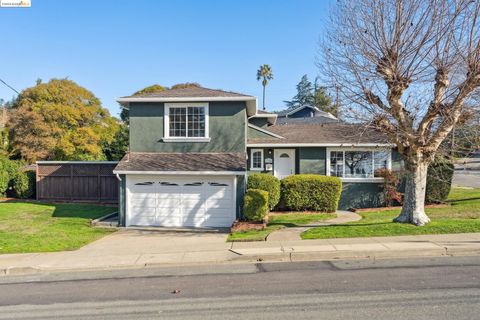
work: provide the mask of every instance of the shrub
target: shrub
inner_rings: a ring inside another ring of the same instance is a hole
[[[29,198],[33,196],[35,192],[36,176],[34,171],[26,171],[19,168],[13,180],[13,188],[15,195],[19,198]]]
[[[336,177],[331,177],[312,174],[301,174],[289,176],[281,181],[282,197],[283,200],[287,209],[298,211],[307,211],[309,210],[327,212],[333,212],[337,210],[339,200],[342,188],[342,184],[340,179]]]
[[[426,194],[425,201],[427,204],[443,202],[446,200],[450,191],[454,170],[454,166],[452,163],[445,160],[439,160],[434,162],[430,165],[428,169],[426,189]]]
[[[12,187],[13,179],[16,175],[19,165],[15,162],[4,157],[0,157],[0,197],[5,197],[8,190]]]
[[[244,197],[244,203],[243,214],[245,219],[251,221],[261,221],[265,220],[269,211],[268,206],[268,192],[263,190],[257,189],[248,189]]]
[[[402,203],[402,193],[398,191],[400,180],[398,174],[388,169],[380,169],[375,171],[375,176],[384,178],[383,185],[382,184],[383,190],[383,201],[386,206],[390,206],[397,203],[400,204]]]
[[[248,178],[247,189],[258,189],[263,190],[268,192],[268,206],[271,211],[278,203],[280,199],[280,182],[277,178],[272,175],[268,174],[257,173],[249,176]]]

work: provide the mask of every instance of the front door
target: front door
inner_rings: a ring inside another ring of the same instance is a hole
[[[282,179],[290,175],[295,174],[295,149],[274,149],[274,174],[278,179]]]

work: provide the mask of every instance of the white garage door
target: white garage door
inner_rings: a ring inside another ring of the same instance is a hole
[[[167,176],[141,176],[129,175],[127,179],[127,226],[154,226],[177,227],[185,226],[194,227],[229,227],[235,219],[235,177],[209,176],[193,176],[189,177]]]

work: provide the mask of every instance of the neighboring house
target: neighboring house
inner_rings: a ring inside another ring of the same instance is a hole
[[[330,113],[323,111],[318,108],[314,106],[305,105],[299,107],[287,109],[277,113],[277,120],[276,124],[293,123],[323,123],[340,122],[337,118]]]
[[[257,101],[256,97],[236,93],[196,87],[162,91],[158,93],[124,97],[117,100],[130,111],[130,151],[119,163],[113,172],[120,178],[120,225],[158,226],[229,227],[236,218],[240,217],[247,176],[253,172],[263,172],[275,175],[280,179],[292,174],[309,173],[340,176],[345,186],[341,199],[341,208],[377,205],[382,179],[374,176],[374,171],[379,168],[390,168],[400,163],[382,134],[357,126],[334,122],[322,124],[276,124],[278,115],[257,110]]]

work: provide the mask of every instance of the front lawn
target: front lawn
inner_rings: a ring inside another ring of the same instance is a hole
[[[450,206],[438,208],[427,208],[426,211],[432,221],[424,227],[418,227],[408,224],[395,223],[391,221],[399,214],[400,209],[381,211],[363,212],[359,213],[363,218],[361,221],[348,223],[340,225],[312,228],[302,233],[302,239],[315,239],[361,237],[387,236],[410,235],[437,234],[480,232],[480,189],[452,188],[449,198],[449,202]]]
[[[112,232],[111,229],[94,228],[90,227],[90,220],[95,219],[118,210],[114,207],[76,204],[47,204],[32,202],[6,202],[0,204],[0,253],[19,253],[60,251],[77,249]]]
[[[264,241],[271,232],[287,227],[296,227],[323,220],[333,219],[337,215],[328,213],[287,213],[285,214],[280,214],[270,215],[268,226],[262,230],[254,230],[231,233],[226,241]]]

